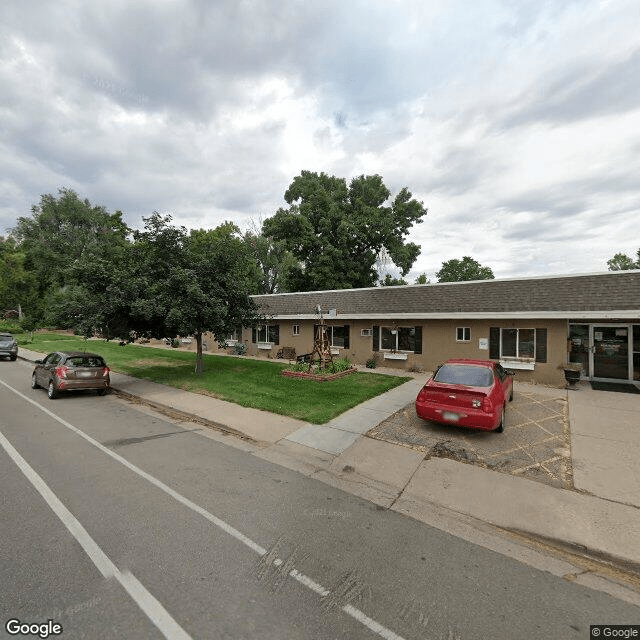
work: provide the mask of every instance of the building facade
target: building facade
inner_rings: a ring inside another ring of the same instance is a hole
[[[323,316],[335,357],[345,357],[361,365],[375,357],[379,366],[430,371],[449,358],[493,359],[516,371],[519,380],[555,385],[564,385],[564,366],[568,361],[582,364],[582,374],[585,379],[615,381],[640,381],[640,271],[621,271],[594,274],[497,280],[278,294],[253,296],[266,319],[260,326],[239,330],[230,340],[246,343],[248,355],[275,358],[283,346],[293,348],[298,355],[313,351],[314,328]]]

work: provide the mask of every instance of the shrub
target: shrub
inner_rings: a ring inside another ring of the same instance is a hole
[[[33,318],[28,316],[24,316],[20,321],[20,326],[24,332],[33,332],[37,327],[37,321]]]
[[[234,355],[243,356],[246,354],[247,348],[246,344],[238,342],[233,347],[233,353]]]
[[[180,346],[180,342],[178,338],[173,338],[171,341],[171,347],[176,348],[177,348]]]
[[[366,367],[370,369],[375,369],[377,365],[377,356],[373,356],[373,357],[366,361]]]
[[[350,360],[346,358],[339,358],[333,365],[336,373],[344,371],[351,368],[352,364]]]
[[[17,321],[11,320],[0,320],[0,331],[4,332],[13,333],[20,333],[21,329],[20,325]]]

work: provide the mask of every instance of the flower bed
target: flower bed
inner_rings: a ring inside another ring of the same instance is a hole
[[[282,370],[281,375],[288,377],[312,380],[320,382],[330,381],[344,377],[358,371],[354,366],[353,368],[347,369],[343,371],[331,374],[326,374],[318,375],[314,373],[304,372],[300,371]]]

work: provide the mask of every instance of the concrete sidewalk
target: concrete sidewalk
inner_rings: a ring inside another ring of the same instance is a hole
[[[184,391],[112,372],[112,388],[158,408],[180,412],[251,440],[254,455],[295,470],[380,505],[432,524],[436,513],[443,509],[489,523],[497,527],[572,547],[578,551],[620,564],[633,571],[640,571],[640,479],[638,474],[640,451],[640,395],[593,391],[586,385],[568,394],[576,491],[551,487],[541,483],[442,458],[424,459],[424,454],[403,446],[369,438],[362,434],[414,400],[427,375],[423,374],[383,395],[363,403],[324,425],[315,425],[262,411],[242,407],[207,396]],[[19,358],[34,360],[42,355],[20,348]]]

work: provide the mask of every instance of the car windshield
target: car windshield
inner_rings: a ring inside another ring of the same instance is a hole
[[[11,340],[13,339],[13,335],[11,334],[3,333],[1,334],[0,335],[0,340]]]
[[[433,380],[437,382],[452,384],[457,384],[466,386],[483,387],[488,387],[492,385],[493,381],[493,376],[492,371],[488,368],[480,366],[453,364],[446,364],[439,368],[434,376]]]
[[[76,367],[105,367],[105,362],[100,356],[84,355],[82,356],[74,356],[67,358],[65,364],[69,366]]]

